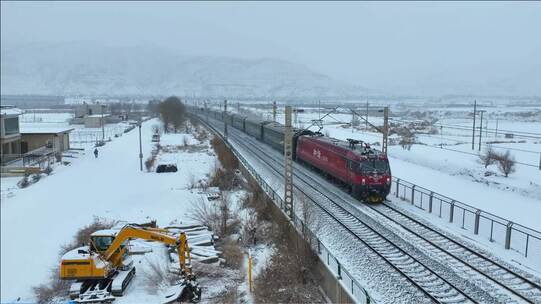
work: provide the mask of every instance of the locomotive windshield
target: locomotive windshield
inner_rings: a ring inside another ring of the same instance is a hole
[[[389,169],[388,164],[386,160],[374,159],[369,159],[365,161],[363,161],[360,165],[360,170],[362,174],[367,174],[375,171],[376,172],[388,172]]]

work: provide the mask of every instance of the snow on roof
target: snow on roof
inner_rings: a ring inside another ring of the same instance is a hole
[[[54,134],[70,132],[70,131],[74,130],[74,128],[66,127],[47,127],[27,126],[21,125],[20,129],[20,133],[23,134]]]
[[[115,236],[118,234],[119,230],[115,229],[103,229],[105,230],[101,230],[95,231],[95,232],[90,235],[92,236]]]
[[[24,112],[23,111],[17,108],[13,107],[1,107],[0,109],[0,113],[2,116],[7,115],[20,115]]]
[[[111,115],[109,114],[94,114],[92,115],[87,115],[86,117],[96,118],[107,117]]]

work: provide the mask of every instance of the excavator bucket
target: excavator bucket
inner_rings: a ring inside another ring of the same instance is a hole
[[[162,302],[163,304],[183,302],[187,302],[196,303],[200,301],[201,295],[201,289],[198,284],[190,281],[183,281],[183,282],[173,285],[168,288],[164,294],[164,297]]]

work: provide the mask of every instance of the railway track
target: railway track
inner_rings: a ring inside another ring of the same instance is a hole
[[[426,243],[426,247],[433,254],[446,257],[446,262],[450,258],[454,260],[453,266],[457,267],[461,270],[478,274],[504,289],[513,297],[520,301],[531,303],[541,303],[541,284],[532,279],[513,270],[506,266],[496,262],[483,254],[478,252],[417,220],[393,207],[387,204],[373,206],[365,205],[381,216],[397,225],[411,235]],[[332,202],[341,201],[345,204],[352,205],[347,200],[331,191],[326,194],[321,193],[321,189],[327,189],[315,178],[306,174],[300,170],[296,170],[295,177],[302,180],[305,184],[322,194]],[[269,159],[281,165],[283,161],[256,146],[251,147],[240,142],[244,147],[257,155],[263,154]],[[281,176],[282,172],[273,167],[271,168]],[[361,221],[355,215],[350,215]],[[258,154],[254,149],[259,150]],[[330,196],[334,196],[333,200]]]
[[[435,229],[388,204],[384,204],[373,206],[368,205],[369,208],[376,212],[381,216],[393,222],[409,233],[428,245],[424,248],[430,248],[435,254],[446,255],[457,261],[456,265],[466,271],[474,271],[523,300],[532,303],[541,303],[541,284],[534,279],[519,273],[502,264],[496,262],[482,253],[481,253],[470,248],[466,245]]]
[[[470,248],[466,245],[427,225],[397,209],[387,204],[379,205],[365,205],[369,208],[391,222],[400,227],[409,234],[422,241],[427,245],[422,247],[431,251],[431,253],[441,256],[445,256],[454,260],[453,266],[459,267],[458,269],[472,273],[478,274],[483,277],[502,288],[518,300],[530,303],[541,303],[541,284],[533,278],[528,278],[528,275],[524,275],[517,272],[504,265],[496,262],[485,255]],[[320,184],[320,189],[325,189],[316,179],[297,170],[295,176],[315,189],[314,184]],[[271,155],[256,145],[252,145],[260,152],[253,153],[256,155],[263,153],[269,158],[281,165],[282,161]],[[377,244],[372,247],[375,249],[383,249],[383,252],[391,252],[386,248],[382,247]],[[240,140],[240,144],[250,151],[255,152],[254,149],[249,147]],[[347,204],[351,204],[338,195],[337,198]],[[368,235],[371,231],[367,231],[365,226],[363,231],[364,235]],[[397,256],[395,251],[391,256],[390,261],[392,262],[393,257]],[[273,167],[272,169],[281,175],[280,171]],[[335,202],[331,198],[324,194],[330,201]],[[351,216],[356,217],[352,213]]]
[[[479,290],[472,291],[473,286],[457,286],[442,274],[446,270],[440,265],[427,265],[427,258],[419,258],[419,252],[412,252],[412,248],[403,248],[397,245],[395,240],[375,229],[337,203],[326,194],[319,191],[312,185],[315,192],[326,197],[325,205],[319,201],[311,199],[312,195],[300,187],[296,187],[298,191],[308,198],[326,214],[349,232],[364,245],[383,260],[433,302],[438,303],[474,303],[490,301],[490,296]],[[259,150],[253,145],[249,145],[238,139],[237,143],[264,162],[278,177],[283,173],[275,166],[270,165],[268,159],[281,163],[263,150]],[[230,137],[238,138],[234,133],[230,132]],[[470,296],[471,292],[477,296]],[[303,177],[297,176],[302,181]]]
[[[514,297],[521,301],[532,303],[541,303],[541,285],[537,282],[499,263],[440,232],[415,219],[401,211],[387,204],[381,205],[366,205],[366,206],[402,228],[410,234],[420,239],[428,244],[423,249],[428,248],[434,253],[452,258],[457,263],[453,263],[453,266],[458,266],[461,270],[472,271],[482,276],[496,284],[510,293]],[[295,174],[295,178],[300,179],[307,185],[321,193],[321,189],[326,189],[327,187],[313,177],[298,170]],[[329,196],[335,196],[333,202],[337,201],[341,201],[346,204],[352,204],[337,194],[329,190],[329,194],[324,196],[330,199]],[[259,152],[266,154],[269,158],[282,165],[282,161],[273,156],[256,146]],[[385,212],[378,209],[385,209]]]

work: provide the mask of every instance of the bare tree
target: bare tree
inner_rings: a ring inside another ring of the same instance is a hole
[[[499,157],[496,152],[495,153],[490,145],[487,148],[484,153],[479,155],[481,162],[485,167],[486,168],[490,165],[494,164],[498,159]]]
[[[507,178],[509,174],[510,174],[516,171],[515,170],[516,163],[514,158],[510,153],[508,149],[505,154],[499,156],[498,159],[498,166],[500,170]]]
[[[408,128],[403,128],[400,133],[401,137],[399,143],[402,148],[409,151],[414,143],[415,143],[415,134]]]
[[[176,133],[186,120],[186,110],[185,106],[178,97],[172,97],[168,98],[159,104],[158,109],[159,112],[164,125],[164,131],[169,133],[171,126]]]

